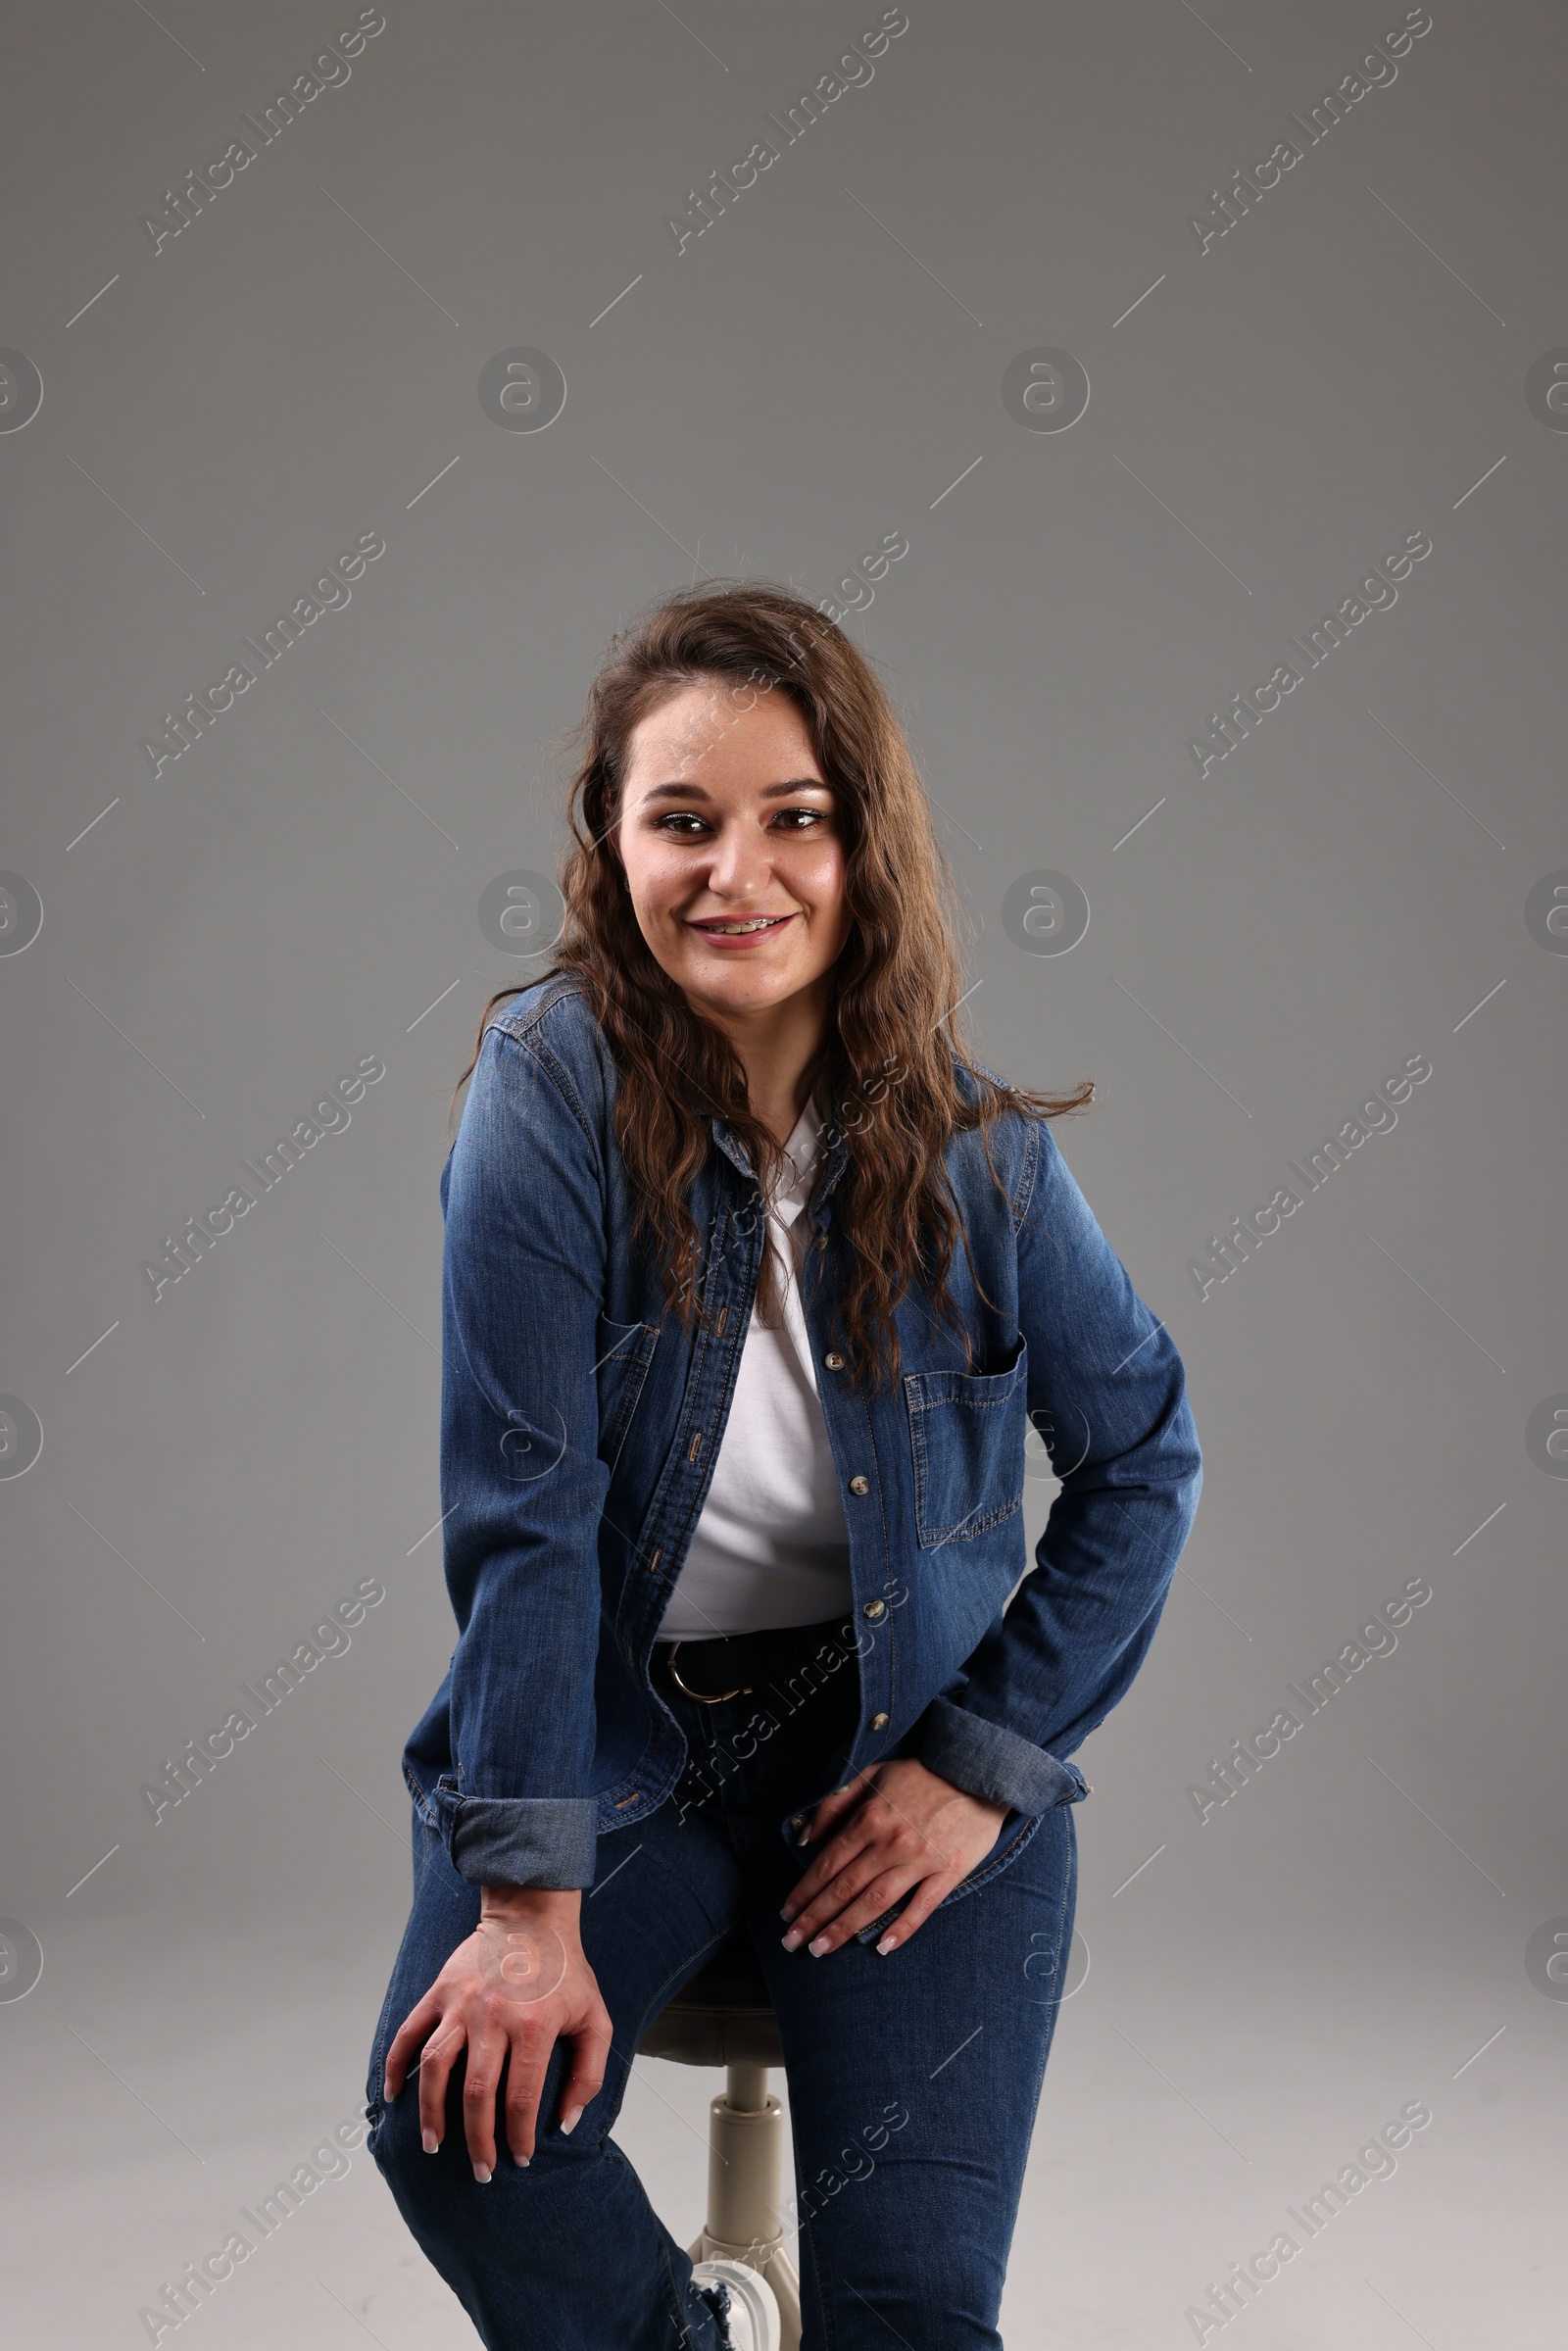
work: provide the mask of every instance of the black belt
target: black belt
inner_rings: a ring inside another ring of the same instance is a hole
[[[847,1614],[812,1624],[735,1635],[656,1643],[656,1653],[673,1686],[683,1695],[700,1703],[716,1704],[752,1691],[755,1684],[781,1674],[835,1634],[853,1634],[853,1619]],[[710,1685],[707,1690],[692,1687],[675,1663],[676,1651],[684,1651],[684,1668]],[[714,1681],[734,1687],[711,1688]]]

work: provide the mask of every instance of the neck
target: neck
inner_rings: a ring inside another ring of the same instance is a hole
[[[831,1016],[833,986],[830,974],[779,1004],[748,1009],[694,1006],[730,1042],[745,1072],[752,1114],[781,1146],[787,1143],[807,1104]]]

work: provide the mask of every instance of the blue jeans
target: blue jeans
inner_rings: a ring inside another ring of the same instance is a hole
[[[885,1957],[856,1938],[820,1960],[781,1949],[780,1904],[812,1856],[780,1840],[778,1814],[850,1751],[858,1708],[855,1663],[805,1695],[792,1675],[805,1635],[779,1634],[774,1675],[717,1706],[670,1695],[689,1744],[688,1768],[668,1800],[631,1831],[600,1837],[595,1886],[582,1897],[582,1942],[614,2027],[605,2084],[569,2138],[556,2128],[566,2055],[559,2043],[547,2074],[533,2163],[517,2168],[498,2128],[498,2168],[487,2185],[474,2182],[464,2136],[462,2057],[453,2071],[440,2153],[420,2149],[416,2072],[389,2106],[381,2098],[383,2055],[397,2028],[478,1920],[480,1891],[454,1870],[438,1831],[415,1812],[415,1900],[375,2035],[367,2084],[370,2149],[414,2235],[495,2351],[723,2351],[725,2327],[611,2134],[640,2036],[660,2011],[737,1929],[751,1935],[769,1984],[787,2063],[801,2235],[804,2351],[998,2351],[997,2320],[1024,2168],[1069,1944],[1076,1887],[1076,1840],[1068,1803],[1031,1819],[1009,1814],[991,1852],[906,1943]],[[718,1689],[710,1655],[685,1645],[679,1663],[694,1688]],[[694,2146],[690,2194],[694,2235],[706,2181]]]

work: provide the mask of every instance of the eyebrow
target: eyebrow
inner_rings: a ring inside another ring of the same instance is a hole
[[[678,799],[710,802],[711,796],[699,784],[671,781],[653,786],[639,797],[645,803],[660,799]],[[832,787],[822,779],[813,777],[782,781],[763,788],[760,797],[765,800],[777,799],[811,790],[831,791]]]

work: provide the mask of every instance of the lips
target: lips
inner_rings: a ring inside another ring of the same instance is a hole
[[[723,918],[696,919],[689,926],[711,938],[727,940],[757,937],[777,929],[794,917],[787,913],[779,915],[763,915],[728,920]]]

